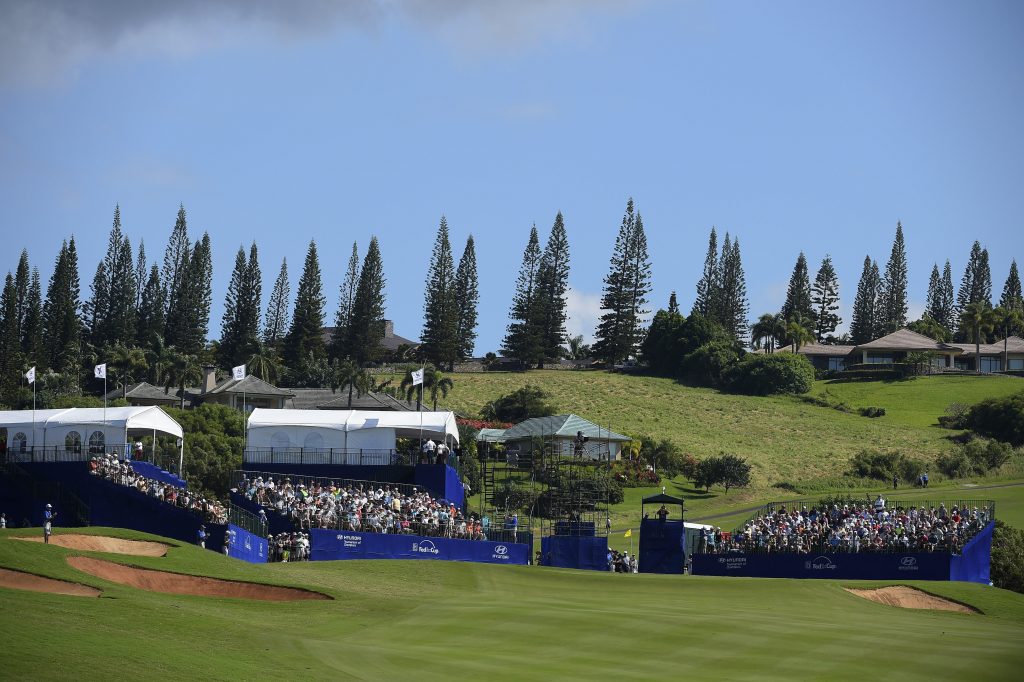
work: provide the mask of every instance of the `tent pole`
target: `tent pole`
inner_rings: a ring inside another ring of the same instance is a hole
[[[183,472],[183,458],[184,440],[183,437],[180,441],[179,464],[178,477],[184,479]]]
[[[151,459],[154,464],[156,464],[156,448],[155,450],[156,442],[156,429],[153,429],[152,435],[151,452]]]

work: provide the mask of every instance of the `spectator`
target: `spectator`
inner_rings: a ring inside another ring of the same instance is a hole
[[[52,535],[52,522],[55,518],[57,514],[52,511],[52,505],[48,502],[45,506],[44,515],[44,543],[49,544],[51,533]]]

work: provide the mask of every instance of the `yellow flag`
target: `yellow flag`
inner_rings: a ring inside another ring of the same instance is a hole
[[[630,528],[624,533],[624,537],[627,538],[631,537],[632,535],[632,529]]]

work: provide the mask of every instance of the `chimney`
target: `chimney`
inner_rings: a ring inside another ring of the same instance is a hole
[[[208,365],[203,367],[203,381],[201,387],[201,396],[207,393],[215,387],[217,383],[216,376],[216,367]]]
[[[384,325],[384,337],[389,338],[394,336],[394,324],[392,320],[383,319]]]

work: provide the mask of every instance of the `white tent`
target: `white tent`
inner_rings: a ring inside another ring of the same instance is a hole
[[[6,428],[8,433],[8,449],[16,451],[15,441],[23,442],[26,447],[63,447],[69,438],[83,444],[101,437],[104,444],[123,444],[128,442],[127,431],[159,432],[180,438],[184,436],[181,426],[158,406],[139,406],[137,407],[75,408],[40,410],[0,411],[0,428]]]
[[[252,448],[293,448],[357,450],[361,449],[394,450],[396,437],[417,438],[421,436],[456,444],[460,440],[454,414],[450,412],[412,412],[345,410],[281,410],[256,408],[249,416],[247,428],[247,445]]]

